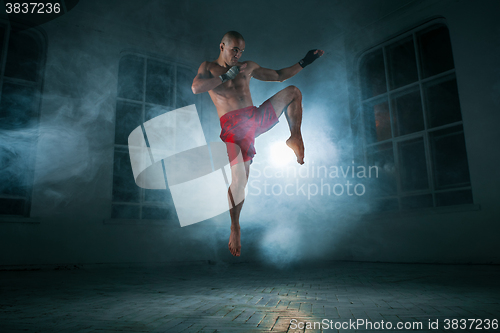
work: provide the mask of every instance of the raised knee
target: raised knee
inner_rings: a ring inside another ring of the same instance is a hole
[[[302,95],[300,89],[293,85],[290,86],[288,86],[287,89],[289,89],[290,93],[295,97],[301,97]]]

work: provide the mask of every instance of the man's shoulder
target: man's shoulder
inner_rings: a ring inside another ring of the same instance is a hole
[[[215,60],[213,61],[205,61],[200,65],[208,69],[215,68],[222,68]],[[248,61],[239,62],[238,61],[237,66],[240,66],[244,64],[247,64],[247,66],[252,67],[260,67],[258,64],[253,61],[247,60]]]
[[[208,69],[216,67],[220,67],[217,63],[216,61],[203,61],[200,66],[200,68]]]
[[[208,69],[211,68],[215,67],[216,66],[220,66],[214,61],[205,61],[200,65]]]
[[[219,71],[220,73],[221,67],[214,61],[204,61],[200,66],[198,72],[200,74],[205,76],[210,77],[216,74],[218,75],[222,74],[221,73],[217,74]]]
[[[241,63],[243,64],[247,64],[248,68],[253,67],[260,67],[257,63],[253,61],[248,60]]]
[[[253,61],[248,60],[240,63],[238,63],[238,66],[240,66],[244,64],[246,64],[245,72],[251,76],[252,76],[252,72],[256,69],[260,67],[257,63]]]

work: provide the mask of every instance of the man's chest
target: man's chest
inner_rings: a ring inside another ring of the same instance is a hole
[[[232,94],[245,93],[249,91],[249,87],[250,77],[246,77],[248,76],[242,74],[238,74],[238,76],[233,79],[223,83],[214,89],[215,92],[222,94]]]

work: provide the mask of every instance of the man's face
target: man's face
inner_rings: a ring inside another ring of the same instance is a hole
[[[222,44],[223,50],[223,56],[225,61],[227,65],[231,66],[235,66],[239,60],[245,48],[245,43],[243,40],[239,39],[232,39],[226,44]]]

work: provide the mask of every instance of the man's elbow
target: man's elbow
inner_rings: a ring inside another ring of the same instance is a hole
[[[274,80],[280,82],[284,82],[287,78],[281,71],[277,71],[277,75],[278,74],[276,79]]]
[[[200,92],[197,87],[196,88],[193,84],[191,88],[194,95],[195,94],[199,94]]]

